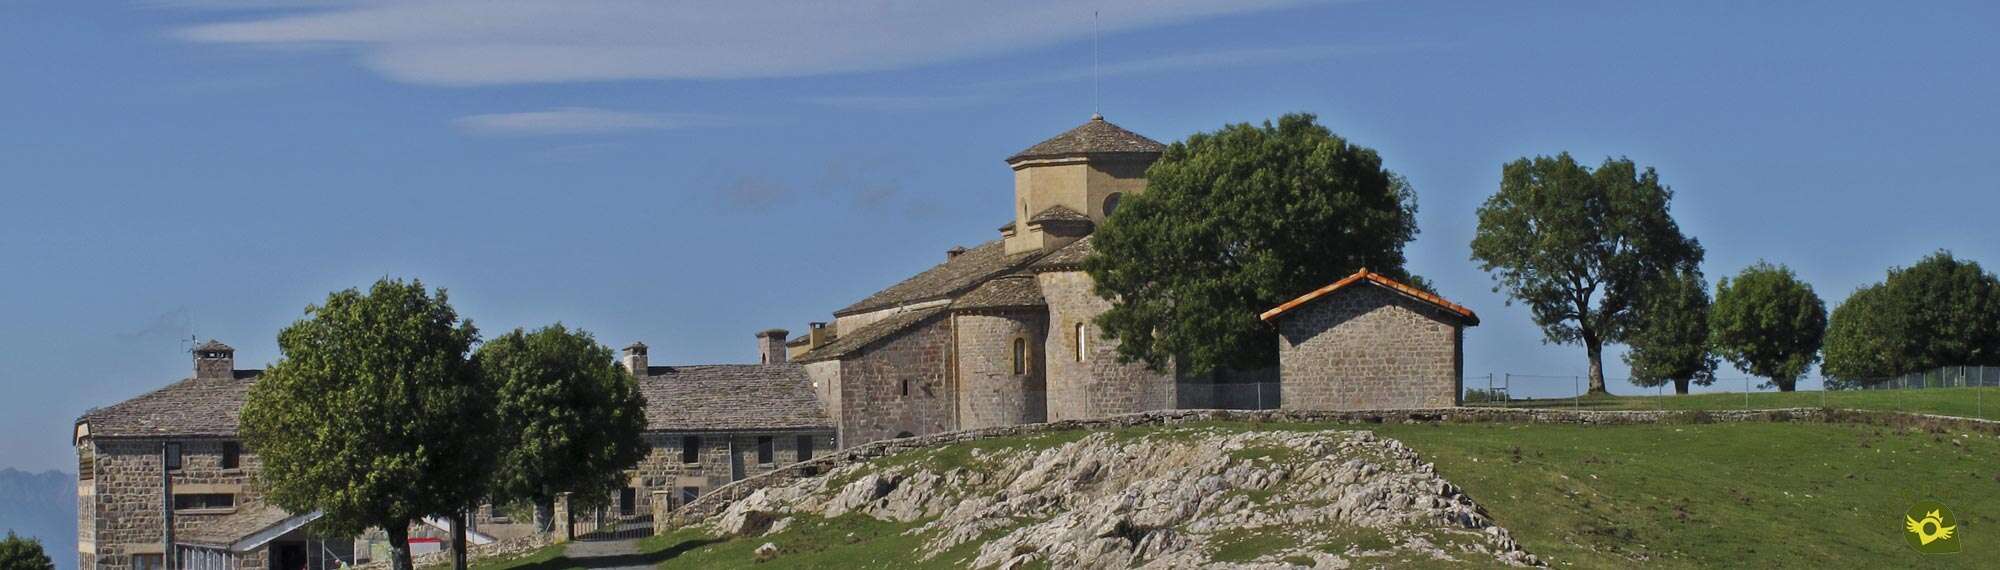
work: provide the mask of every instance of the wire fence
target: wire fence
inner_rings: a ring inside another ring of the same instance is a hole
[[[1675,394],[1673,386],[1637,387],[1626,378],[1606,378],[1610,393],[1590,394],[1587,376],[1508,373],[1496,373],[1465,378],[1462,399],[1465,405],[1518,408],[1560,408],[1610,410],[1703,410],[1820,407],[1909,412],[2000,420],[2000,409],[1989,410],[1983,403],[1988,392],[2000,399],[2000,367],[1956,366],[1888,378],[1851,380],[1824,379],[1820,388],[1802,384],[1796,391],[1782,392],[1767,379],[1754,377],[1721,377],[1708,384],[1694,386],[1691,394]]]

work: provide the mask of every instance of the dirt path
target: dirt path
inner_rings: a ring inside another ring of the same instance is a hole
[[[638,547],[639,539],[624,539],[620,540],[581,540],[570,543],[563,556],[584,567],[593,569],[640,570],[650,569],[657,561],[650,556],[640,553]]]

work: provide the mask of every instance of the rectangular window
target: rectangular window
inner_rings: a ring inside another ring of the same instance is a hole
[[[775,459],[775,453],[773,437],[769,436],[761,436],[757,438],[757,457],[759,465],[768,465],[774,463]]]
[[[174,510],[199,510],[230,509],[235,507],[235,495],[223,493],[201,493],[197,494],[174,494]]]
[[[631,487],[623,487],[620,491],[618,507],[621,516],[631,516],[635,513],[637,506],[636,497],[636,489]]]
[[[814,448],[814,441],[812,436],[798,436],[796,445],[798,461],[805,461],[813,458]]]
[[[164,445],[164,454],[165,468],[168,470],[180,470],[183,464],[182,457],[182,447],[180,443],[170,442]]]
[[[685,505],[693,502],[699,497],[700,493],[699,487],[693,486],[685,486],[680,488],[679,504]]]
[[[1018,338],[1013,341],[1012,359],[1013,369],[1013,375],[1022,375],[1025,373],[1026,361],[1026,346],[1025,339]]]
[[[134,570],[163,570],[163,555],[159,554],[135,554],[131,556],[131,565]]]
[[[684,436],[682,439],[682,460],[684,464],[695,464],[700,462],[700,438],[697,436]]]
[[[222,452],[221,467],[224,469],[238,469],[240,466],[240,443],[233,441],[228,441],[222,443]]]

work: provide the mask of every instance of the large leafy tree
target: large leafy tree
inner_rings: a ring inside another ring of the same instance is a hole
[[[505,444],[491,485],[495,502],[525,501],[535,506],[538,520],[547,521],[556,496],[570,492],[578,501],[595,504],[606,501],[608,490],[620,486],[620,474],[643,458],[648,448],[641,436],[645,427],[645,401],[634,378],[616,363],[611,349],[598,343],[590,333],[558,324],[528,332],[518,329],[483,344],[473,356],[478,368],[497,388],[500,437]]]
[[[10,530],[4,539],[0,539],[0,570],[54,570],[55,566],[52,561],[46,554],[40,542],[32,538],[20,537]]]
[[[1403,247],[1417,235],[1414,192],[1402,178],[1385,168],[1376,152],[1338,137],[1309,114],[1289,114],[1258,126],[1237,123],[1172,144],[1149,170],[1147,191],[1126,201],[1093,237],[1096,254],[1084,263],[1100,295],[1114,303],[1097,321],[1107,337],[1116,339],[1121,359],[1146,362],[1158,369],[1171,361],[1196,374],[1221,368],[1254,369],[1275,364],[1276,333],[1257,319],[1259,312],[1363,268],[1405,279]]]
[[[245,440],[261,458],[260,480],[270,501],[292,512],[322,511],[324,529],[339,533],[358,533],[371,526],[385,529],[391,542],[393,568],[410,569],[409,525],[425,516],[453,516],[481,500],[496,456],[494,398],[467,356],[478,335],[472,323],[460,321],[442,289],[431,295],[420,282],[383,279],[364,292],[352,289],[331,293],[322,305],[307,306],[305,317],[282,330],[278,339],[283,355],[251,388],[241,421]]]
[[[1909,267],[1891,269],[1884,282],[1859,289],[1833,312],[1827,338],[1825,371],[1828,376],[1853,381],[1877,379],[1944,366],[1973,365],[2000,365],[2000,279],[1973,261],[1957,259],[1947,251],[1935,252]]]
[[[1477,234],[1471,244],[1472,258],[1497,281],[1495,291],[1504,290],[1511,300],[1528,306],[1547,343],[1582,344],[1589,360],[1589,392],[1606,393],[1602,364],[1603,345],[1624,341],[1636,321],[1634,312],[1653,283],[1679,273],[1696,272],[1704,251],[1696,239],[1684,236],[1669,211],[1673,193],[1650,167],[1640,171],[1629,159],[1608,159],[1593,171],[1564,153],[1553,157],[1524,158],[1503,165],[1500,189],[1479,208]]]
[[[1713,382],[1717,361],[1709,345],[1709,314],[1711,302],[1703,276],[1698,271],[1682,271],[1669,278],[1657,281],[1643,297],[1635,314],[1636,320],[1627,337],[1630,350],[1623,358],[1631,369],[1633,384],[1644,387],[1653,387],[1672,382],[1677,394],[1687,394],[1691,384],[1707,386]]]
[[[1720,281],[1710,319],[1712,340],[1719,354],[1745,372],[1770,379],[1782,392],[1795,391],[1796,382],[1818,359],[1827,326],[1827,317],[1824,304],[1809,285],[1798,280],[1788,267],[1760,262],[1743,270],[1733,281],[1726,277]]]

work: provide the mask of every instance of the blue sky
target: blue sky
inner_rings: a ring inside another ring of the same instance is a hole
[[[74,469],[68,425],[88,407],[114,403],[188,374],[187,336],[228,341],[246,368],[277,359],[275,332],[328,292],[398,275],[449,288],[454,304],[488,334],[558,321],[593,331],[608,345],[644,340],[665,363],[753,362],[753,331],[802,325],[941,260],[947,247],[988,241],[1008,218],[1012,178],[1003,157],[1084,121],[1092,111],[1090,11],[1101,10],[1103,76],[1099,106],[1110,120],[1159,140],[1309,110],[1335,131],[1377,151],[1419,191],[1421,235],[1409,248],[1412,269],[1484,317],[1467,341],[1468,384],[1489,373],[1582,374],[1582,349],[1542,344],[1523,307],[1509,307],[1467,257],[1476,206],[1495,190],[1502,162],[1567,150],[1592,163],[1616,154],[1656,167],[1677,193],[1676,218],[1707,247],[1711,279],[1764,259],[1790,265],[1833,306],[1855,288],[1940,247],[1995,265],[2000,188],[1990,170],[2000,118],[1993,5],[1982,3],[1229,2],[803,3],[740,2],[694,8],[646,2],[300,2],[281,9],[217,0],[172,2],[0,2],[0,348],[1,466]]]

